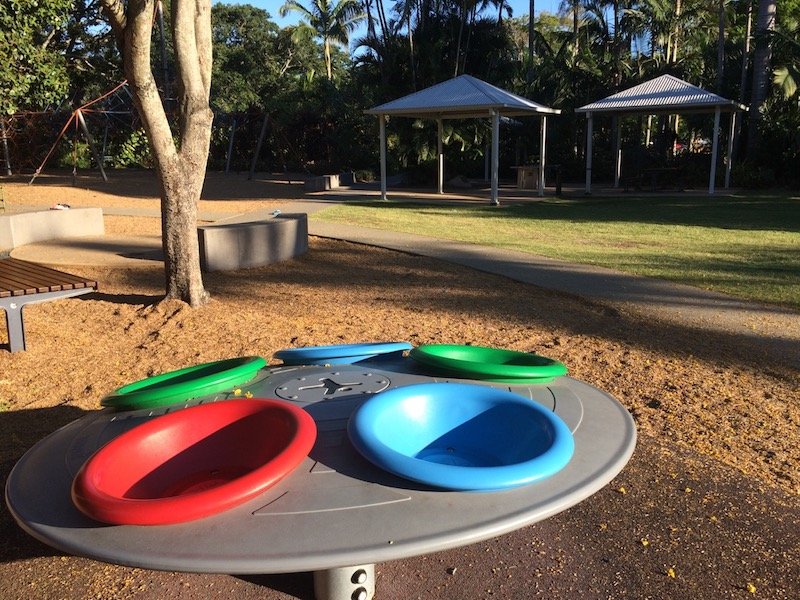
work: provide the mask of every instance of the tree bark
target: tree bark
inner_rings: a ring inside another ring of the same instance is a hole
[[[724,52],[725,39],[725,0],[718,0],[718,28],[717,51],[717,63],[716,90],[718,94],[723,94],[725,50]]]
[[[121,49],[125,72],[134,101],[152,149],[161,195],[162,233],[167,298],[179,299],[193,306],[203,305],[210,298],[202,283],[196,227],[198,203],[202,189],[209,149],[213,115],[209,105],[212,59],[210,0],[173,0],[171,6],[174,47],[177,79],[178,141],[177,146],[154,79],[151,63],[151,39],[154,11],[154,0],[130,0],[126,7],[118,0],[102,0],[117,39],[122,41]]]
[[[753,60],[752,90],[749,111],[747,158],[753,158],[761,140],[760,132],[761,110],[767,95],[768,87],[771,80],[770,71],[771,48],[768,36],[775,29],[776,13],[776,0],[760,0],[757,14],[755,40],[755,50]]]

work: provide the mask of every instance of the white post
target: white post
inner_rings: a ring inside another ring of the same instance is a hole
[[[498,179],[499,157],[499,112],[495,110],[491,111],[492,121],[492,154],[491,177],[491,205],[499,205],[498,194]]]
[[[585,194],[590,195],[591,193],[592,163],[592,147],[593,125],[593,116],[591,112],[587,112],[587,131],[586,154],[586,173]]]
[[[615,168],[614,189],[619,188],[620,175],[621,169],[622,150],[621,135],[621,115],[619,115],[616,120],[617,122],[615,142]]]
[[[546,139],[547,117],[542,114],[540,126],[540,148],[539,163],[540,167],[539,172],[539,181],[538,190],[540,198],[544,195],[546,158]]]
[[[379,117],[380,156],[380,167],[381,189],[381,200],[387,200],[387,178],[386,155],[386,134],[385,129],[386,119],[385,115],[380,114]]]
[[[443,194],[444,167],[443,146],[443,122],[440,117],[437,121],[437,161],[438,165],[437,172],[437,189],[439,194]]]
[[[736,120],[737,114],[735,110],[732,109],[730,117],[729,133],[727,149],[725,181],[724,186],[726,190],[730,187],[730,181],[732,165]]]
[[[712,151],[708,193],[710,194],[714,194],[715,188],[716,166],[718,154],[718,150],[720,113],[721,111],[719,105],[715,109],[714,126],[712,140]]]

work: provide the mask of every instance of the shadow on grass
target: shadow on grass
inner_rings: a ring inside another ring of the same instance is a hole
[[[783,195],[748,194],[733,196],[659,196],[543,198],[535,198],[525,201],[510,199],[498,209],[484,204],[465,206],[431,200],[418,202],[398,201],[381,202],[372,200],[359,202],[357,206],[415,212],[422,216],[451,216],[462,212],[476,219],[492,219],[558,221],[589,223],[607,223],[614,222],[709,227],[750,231],[779,231],[800,232],[800,198]]]

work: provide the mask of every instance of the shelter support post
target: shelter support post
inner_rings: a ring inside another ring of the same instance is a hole
[[[621,127],[621,116],[617,116],[614,147],[615,151],[614,153],[615,159],[614,184],[614,189],[619,188],[621,170],[622,154]]]
[[[437,121],[437,190],[439,194],[443,194],[444,168],[443,143],[443,121],[440,117]]]
[[[499,205],[498,194],[498,178],[499,156],[499,128],[500,116],[497,110],[491,110],[492,126],[492,154],[491,177],[491,205]]]
[[[715,107],[714,120],[714,124],[712,140],[712,151],[708,193],[713,194],[715,190],[716,167],[718,155],[720,115],[721,111],[719,106]]]
[[[585,194],[590,195],[591,193],[592,163],[592,148],[593,126],[593,116],[591,112],[587,112],[587,130],[586,153],[586,173]]]
[[[97,163],[104,182],[108,181],[103,165],[103,161],[102,157],[98,152],[92,136],[91,135],[84,119],[82,111],[80,109],[76,109],[75,114],[79,124],[86,138],[95,160]]]
[[[547,117],[542,114],[540,126],[540,149],[539,162],[540,166],[539,171],[538,194],[541,198],[544,194],[546,159],[546,139]]]
[[[726,167],[724,188],[727,189],[730,187],[730,183],[733,155],[735,130],[736,130],[737,115],[736,111],[731,111],[726,159]]]
[[[379,127],[380,149],[380,169],[381,191],[381,200],[387,200],[387,179],[386,156],[386,133],[385,129],[386,123],[386,115],[379,115]]]

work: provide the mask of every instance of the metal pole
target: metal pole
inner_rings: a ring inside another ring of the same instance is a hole
[[[593,116],[591,112],[587,112],[587,131],[586,154],[586,171],[585,194],[590,196],[591,192],[592,166],[592,148],[593,126]]]
[[[229,173],[232,159],[232,154],[237,124],[237,120],[235,116],[231,125],[226,165],[225,174]]]
[[[437,189],[439,194],[443,194],[444,165],[443,148],[443,121],[440,117],[437,121]]]
[[[736,128],[737,114],[735,110],[732,110],[730,118],[729,133],[726,158],[726,164],[725,181],[724,185],[725,189],[729,189],[730,183],[732,164],[735,132]]]
[[[492,121],[492,162],[491,185],[491,205],[499,205],[498,194],[498,178],[499,156],[499,112],[496,110],[491,111]]]
[[[81,110],[77,108],[75,112],[79,124],[86,138],[96,162],[97,163],[103,179],[106,183],[108,180],[103,167],[102,158],[98,153],[93,139],[86,124]]]
[[[718,154],[718,145],[720,117],[720,113],[721,111],[719,105],[715,109],[714,125],[712,143],[712,151],[708,193],[710,194],[714,194],[715,188],[716,166]]]
[[[257,162],[260,155],[261,150],[265,136],[269,117],[265,114],[261,129],[259,136],[255,153],[252,160],[251,165],[250,173],[248,179],[252,181],[255,171]]]
[[[540,126],[540,146],[539,163],[540,167],[539,171],[538,194],[541,198],[544,196],[546,159],[546,139],[547,117],[542,114]]]
[[[0,138],[2,138],[3,151],[4,155],[4,159],[6,167],[6,175],[11,176],[12,172],[10,160],[10,155],[8,146],[8,142],[7,131],[5,123],[5,119],[0,119]]]
[[[379,115],[379,127],[380,149],[380,169],[381,191],[381,200],[387,200],[387,176],[386,153],[386,133],[385,129],[386,125],[386,119],[385,115]]]

